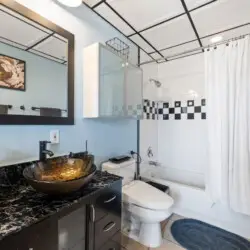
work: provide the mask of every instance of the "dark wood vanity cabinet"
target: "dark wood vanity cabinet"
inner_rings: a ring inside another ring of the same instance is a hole
[[[41,222],[37,224],[31,226],[27,228],[16,234],[11,235],[1,241],[0,242],[0,250],[54,250],[58,245],[58,230],[57,221],[49,219],[46,220]]]
[[[119,239],[116,235],[120,233],[121,227],[121,182],[117,183],[110,188],[105,190],[95,201],[95,203],[91,204],[88,209],[89,209],[90,218],[89,227],[89,249],[98,250],[121,250]]]
[[[72,207],[59,214],[55,214],[48,218],[21,230],[21,231],[7,237],[0,241],[0,250],[121,250],[119,237],[121,228],[121,181],[117,181],[112,185],[103,189],[91,197],[89,199],[86,203],[80,204],[76,204],[76,207]]]

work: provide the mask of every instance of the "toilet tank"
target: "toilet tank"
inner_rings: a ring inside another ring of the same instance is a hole
[[[134,159],[131,159],[127,161],[120,164],[116,164],[109,161],[102,164],[102,171],[106,171],[112,174],[117,175],[123,177],[123,185],[125,185],[129,183],[134,180],[135,169],[136,167],[136,163]]]

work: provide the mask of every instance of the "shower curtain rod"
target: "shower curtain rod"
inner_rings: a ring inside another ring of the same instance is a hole
[[[187,54],[187,56],[192,56],[189,53],[195,52],[201,50],[213,48],[215,48],[220,45],[226,44],[232,41],[233,41],[245,38],[246,36],[250,35],[250,33],[246,34],[236,37],[226,40],[216,43],[201,47],[198,47],[194,49],[188,50],[184,52],[170,55],[170,56],[162,58],[159,59],[164,61],[158,63],[165,63],[172,60],[171,59],[171,58]],[[151,60],[151,61],[144,62],[138,65],[140,66],[151,63],[156,62],[155,60]],[[177,59],[179,58],[175,58],[173,59]],[[165,61],[165,59],[167,60],[169,61]]]

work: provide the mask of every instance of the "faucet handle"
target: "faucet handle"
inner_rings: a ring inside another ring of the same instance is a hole
[[[48,144],[52,142],[50,141],[45,141],[47,140],[43,141],[40,141],[40,144]]]

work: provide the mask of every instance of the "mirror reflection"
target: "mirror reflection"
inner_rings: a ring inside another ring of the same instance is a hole
[[[68,70],[68,40],[52,31],[36,23],[1,5],[0,6],[0,21],[2,25],[0,27],[0,115],[23,115],[67,117]]]

